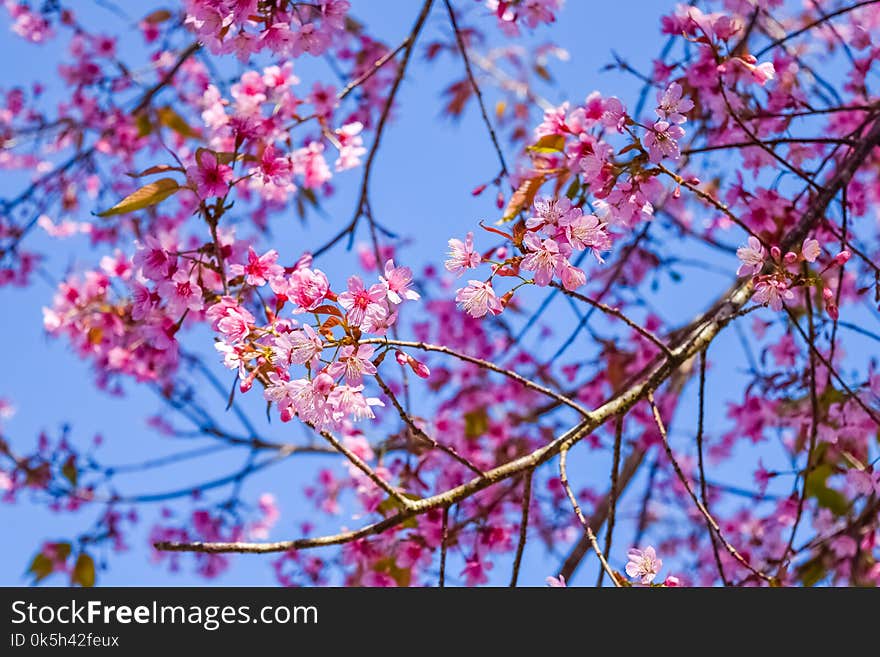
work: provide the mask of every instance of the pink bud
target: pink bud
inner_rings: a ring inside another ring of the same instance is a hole
[[[796,262],[798,258],[797,254],[793,252],[789,251],[784,255],[784,260],[786,264],[792,264]]]
[[[496,201],[496,205],[498,209],[500,209],[504,207],[504,195],[501,191],[497,194]]]
[[[482,184],[473,189],[471,193],[473,196],[477,196],[481,195],[484,190],[485,190],[487,186],[486,184]]]
[[[395,357],[398,363],[402,366],[408,365],[408,356],[403,352],[398,349],[395,353]]]
[[[773,259],[778,260],[780,259],[781,255],[781,251],[778,246],[774,246],[770,248],[770,253]]]
[[[851,254],[848,250],[844,250],[837,254],[834,258],[834,264],[838,266],[843,266],[851,258]]]
[[[831,289],[827,287],[826,286],[823,290],[823,298],[827,301],[831,299],[834,295]]]
[[[828,314],[833,320],[837,321],[839,317],[839,309],[837,305],[832,302],[826,304],[826,309]]]

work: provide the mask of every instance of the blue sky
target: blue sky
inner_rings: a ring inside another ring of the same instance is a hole
[[[443,88],[461,77],[461,61],[447,57],[430,65],[419,57],[402,88],[394,123],[386,133],[373,178],[373,212],[384,225],[414,241],[400,252],[402,261],[413,267],[442,260],[448,238],[472,230],[479,219],[496,216],[490,194],[474,199],[469,191],[497,171],[496,157],[473,104],[458,123],[440,117]],[[19,411],[6,427],[15,447],[26,448],[41,429],[55,435],[62,424],[70,424],[72,440],[85,445],[96,432],[106,437],[101,456],[106,463],[129,463],[179,450],[179,446],[149,430],[144,418],[162,408],[151,392],[127,384],[125,397],[111,397],[95,389],[89,367],[69,351],[65,341],[48,339],[42,329],[41,308],[50,301],[52,289],[40,280],[27,290],[0,288],[4,320],[0,325],[0,343],[8,346],[0,382],[0,396],[10,398]],[[673,5],[667,0],[619,0],[613,3],[569,0],[556,26],[541,29],[525,44],[551,39],[569,51],[570,59],[552,65],[558,84],[543,91],[553,103],[568,99],[578,102],[594,89],[619,96],[632,105],[639,87],[634,78],[614,72],[599,72],[616,50],[638,69],[646,70],[664,43],[658,29],[658,16]],[[90,512],[60,515],[24,501],[15,505],[0,505],[0,521],[7,530],[0,546],[0,584],[23,584],[26,566],[42,540],[69,538],[87,524]],[[302,484],[311,481],[318,462],[305,457],[259,473],[244,484],[243,497],[254,502],[263,490],[277,493],[283,514],[271,537],[280,539],[296,537],[299,523],[315,515],[301,499]],[[298,254],[305,245],[319,245],[350,218],[359,174],[353,171],[339,181],[339,193],[324,206],[325,217],[313,215],[305,226],[292,216],[273,220],[274,246],[283,254]],[[206,585],[185,566],[177,575],[147,563],[145,530],[157,508],[143,507],[141,526],[130,535],[130,551],[110,556],[110,569],[99,574],[101,585]],[[246,454],[223,454],[179,466],[128,477],[119,483],[120,492],[160,492],[191,481],[209,480],[240,467]],[[649,300],[667,318],[685,320],[705,306],[730,281],[730,275],[699,273],[683,288],[663,276]],[[52,78],[59,44],[37,48],[9,35],[6,15],[0,21],[0,58],[16,65],[3,67],[2,87]],[[395,45],[407,32],[420,3],[387,1],[353,4],[378,35]],[[71,266],[89,266],[101,256],[75,240],[59,246],[36,234],[30,247],[50,252],[49,270],[57,276]],[[237,557],[230,571],[208,584],[274,585],[272,570],[264,557]],[[709,372],[721,390],[733,388],[741,362],[735,333],[730,331],[712,349],[719,373]],[[538,586],[559,565],[558,557],[548,557],[540,546],[527,550],[520,582]],[[572,476],[576,484],[607,476],[608,464],[601,455],[572,460]],[[357,266],[355,254],[339,249],[319,263],[338,283]],[[114,32],[124,30],[127,22],[91,2],[81,2],[82,12]],[[253,393],[245,404],[252,418],[271,438],[297,429],[266,424],[261,400]],[[318,60],[299,59],[296,72],[306,79],[326,74],[326,65]],[[441,5],[436,7],[422,39],[428,41],[447,30]],[[570,325],[574,315],[562,302],[548,313],[548,321]],[[133,18],[146,14],[156,5],[142,0],[120,3]],[[694,404],[684,403],[674,427],[693,427]],[[0,193],[8,195],[22,184],[20,176],[2,173]],[[710,426],[720,424],[725,407],[714,403],[709,410]],[[210,340],[205,333],[199,350],[213,362]],[[620,534],[615,566],[620,567],[627,537]],[[593,563],[580,574],[581,583],[593,582]],[[718,479],[736,481],[736,471],[721,469]],[[530,345],[537,353],[546,348],[532,332]],[[495,568],[501,582],[509,573],[506,562]],[[736,266],[712,254],[713,259],[732,273]],[[481,8],[470,0],[458,0],[471,13]],[[136,52],[139,40],[134,37],[123,49]],[[694,246],[687,254],[696,258],[708,255]],[[631,502],[641,491],[637,481],[629,497]],[[357,522],[343,516],[334,523]]]

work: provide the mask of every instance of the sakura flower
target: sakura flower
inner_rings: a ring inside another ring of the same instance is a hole
[[[781,311],[783,304],[783,300],[790,300],[794,298],[794,293],[789,289],[785,281],[773,278],[761,281],[755,287],[754,299],[757,303],[768,305],[775,311]]]
[[[293,363],[303,365],[317,359],[323,348],[322,340],[310,325],[306,324],[301,329],[282,334],[276,338],[272,350],[275,357],[282,363],[289,365]]]
[[[753,66],[749,66],[753,78],[759,85],[764,86],[769,81],[774,79],[776,75],[774,64],[771,62],[766,62]]]
[[[467,287],[458,290],[455,300],[459,303],[464,310],[473,317],[478,318],[483,317],[488,312],[494,315],[500,314],[503,310],[503,306],[496,296],[494,291],[490,282],[485,282],[477,280],[469,280]]]
[[[766,252],[758,238],[752,235],[748,239],[748,246],[738,247],[736,255],[742,262],[737,271],[737,276],[742,276],[756,274],[763,268]]]
[[[144,276],[152,280],[158,281],[164,279],[177,261],[177,257],[170,252],[174,247],[174,239],[170,236],[164,234],[159,236],[147,235],[142,242],[137,243],[137,250],[133,259],[134,268],[140,268]]]
[[[563,285],[566,290],[573,291],[582,286],[586,283],[586,276],[583,270],[571,264],[567,259],[564,259],[557,269],[557,272]]]
[[[305,267],[292,272],[285,294],[303,310],[309,311],[319,307],[326,297],[329,290],[329,282],[326,275],[320,270],[313,270]]]
[[[880,495],[880,469],[873,471],[852,469],[847,472],[847,482],[860,494],[865,495],[869,495],[873,494]]]
[[[334,133],[338,142],[339,151],[339,155],[334,164],[336,171],[341,171],[353,168],[360,164],[361,158],[366,152],[361,135],[360,134],[364,125],[360,122],[353,122],[345,125],[341,128],[336,130]]]
[[[385,264],[384,270],[385,276],[379,279],[385,287],[387,292],[387,297],[390,302],[394,304],[398,304],[402,303],[404,299],[411,300],[418,300],[421,296],[413,290],[409,289],[412,279],[412,271],[407,267],[395,267],[393,260],[388,260]]]
[[[466,560],[465,566],[461,573],[466,579],[466,586],[473,586],[488,583],[488,572],[493,568],[493,563],[488,561],[482,561],[478,555],[473,555],[471,558]]]
[[[560,199],[539,199],[534,202],[534,216],[527,219],[526,223],[527,227],[532,228],[547,225],[555,226],[573,210],[570,200],[564,197]],[[574,210],[579,210],[579,208],[574,208]]]
[[[482,259],[480,255],[473,250],[473,233],[469,231],[464,242],[455,238],[449,240],[448,243],[450,250],[448,259],[445,263],[445,268],[452,273],[459,275],[467,269],[474,269],[479,265]]]
[[[529,251],[522,261],[521,266],[525,270],[534,272],[535,284],[542,287],[549,284],[557,268],[564,258],[560,253],[558,244],[553,239],[546,239],[542,241],[533,233],[529,233],[523,240],[524,246],[528,247]]]
[[[548,576],[545,580],[548,587],[567,587],[564,575],[559,575],[558,577]]]
[[[205,199],[216,196],[221,197],[225,196],[229,189],[229,184],[233,176],[233,171],[230,166],[220,163],[214,153],[203,149],[197,155],[197,164],[186,168],[187,177],[194,186],[200,198]]]
[[[230,309],[222,319],[220,319],[217,325],[218,330],[224,335],[228,343],[233,344],[244,340],[250,332],[254,317],[247,311],[240,308]]]
[[[628,553],[629,560],[625,568],[626,574],[632,578],[638,578],[642,584],[646,585],[651,583],[655,578],[662,566],[662,560],[658,559],[655,551],[652,546],[647,546],[645,550],[635,549],[631,549]]]
[[[657,115],[662,119],[673,124],[681,124],[686,122],[685,114],[693,109],[694,105],[693,101],[687,98],[682,98],[682,88],[679,83],[674,82],[663,92],[658,94],[658,104],[656,110]]]
[[[340,385],[335,387],[328,396],[328,404],[333,410],[336,420],[346,417],[350,417],[354,420],[373,419],[375,416],[371,408],[384,405],[382,401],[374,397],[366,397],[362,394],[363,386]]]
[[[361,326],[368,312],[378,312],[385,315],[385,308],[381,303],[385,298],[387,294],[385,287],[379,284],[372,285],[369,289],[365,288],[362,280],[357,276],[353,276],[348,279],[348,291],[338,295],[338,303],[347,310],[347,321],[354,326]]]
[[[196,275],[181,269],[176,272],[170,280],[160,283],[158,290],[161,297],[165,299],[170,313],[176,315],[181,315],[188,310],[197,311],[202,309],[204,305],[202,291]]]
[[[336,378],[343,374],[348,385],[359,385],[364,375],[375,375],[378,369],[370,360],[375,350],[372,345],[346,345],[341,349],[337,360],[327,368],[327,373]]]
[[[560,219],[560,225],[564,228],[566,237],[572,247],[577,250],[592,249],[594,255],[599,262],[604,262],[601,256],[601,252],[609,250],[611,246],[611,241],[606,232],[604,226],[597,217],[591,214],[585,215],[581,212],[572,212]]]
[[[282,267],[276,264],[278,257],[278,253],[273,249],[268,251],[259,257],[251,246],[248,249],[248,263],[245,265],[236,264],[230,265],[229,270],[233,276],[245,276],[245,282],[250,285],[258,287],[266,284],[269,280],[281,276],[284,271]]]
[[[289,182],[289,178],[292,173],[292,166],[290,160],[286,157],[279,156],[278,152],[274,146],[270,145],[264,149],[260,161],[259,166],[251,171],[258,174],[264,183],[282,186]]]
[[[814,263],[822,251],[821,250],[819,243],[816,239],[809,238],[804,241],[802,248],[802,256],[807,262]]]
[[[650,162],[658,163],[665,158],[676,160],[680,159],[680,152],[677,140],[684,136],[685,132],[680,126],[671,124],[667,121],[661,120],[656,122],[644,137],[644,144],[648,150]]]

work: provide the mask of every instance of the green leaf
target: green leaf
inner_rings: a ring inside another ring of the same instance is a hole
[[[76,487],[78,478],[78,470],[75,461],[75,457],[71,454],[66,460],[62,467],[62,475],[70,482],[72,486]]]
[[[846,497],[838,491],[827,486],[826,482],[832,471],[831,465],[827,464],[822,464],[814,469],[807,478],[805,484],[805,490],[807,497],[813,497],[821,507],[831,510],[834,514],[839,516],[845,514],[848,508],[848,503]]]
[[[156,204],[174,194],[181,188],[177,181],[171,178],[162,178],[139,189],[108,210],[97,214],[97,216],[102,217],[125,214],[146,208]]]
[[[93,587],[95,583],[95,566],[93,558],[85,553],[81,553],[78,557],[71,576],[71,584],[79,584],[84,587]]]
[[[38,553],[33,559],[28,569],[28,572],[34,575],[34,583],[37,583],[49,576],[53,570],[53,566],[51,560],[42,553]]]
[[[168,106],[157,109],[157,115],[160,124],[171,129],[184,137],[197,138],[201,136],[199,132],[188,124],[186,120],[173,109]]]
[[[137,178],[172,171],[177,171],[181,172],[185,171],[181,167],[165,164],[160,164],[148,168],[140,172],[127,173],[128,177]]]
[[[485,409],[478,409],[478,410],[465,414],[465,436],[470,439],[475,439],[481,436],[488,430],[489,424],[489,420],[488,415]]]
[[[826,569],[822,561],[822,557],[818,556],[805,564],[799,569],[799,577],[804,587],[809,587],[813,586],[824,578],[827,573]]]
[[[527,147],[527,151],[542,153],[554,153],[563,151],[565,144],[565,138],[563,135],[549,134],[543,136],[534,144]]]

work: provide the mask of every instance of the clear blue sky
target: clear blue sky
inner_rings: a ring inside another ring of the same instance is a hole
[[[453,80],[461,78],[461,62],[447,57],[437,64],[417,61],[400,94],[396,120],[385,137],[373,181],[373,209],[383,225],[418,240],[402,251],[402,260],[412,267],[441,260],[449,236],[461,236],[482,218],[495,216],[490,197],[473,198],[468,191],[497,171],[495,156],[473,104],[458,124],[440,117],[441,91]],[[27,448],[41,429],[56,434],[62,424],[70,423],[72,440],[84,445],[97,432],[106,438],[101,460],[108,463],[128,463],[178,450],[178,446],[148,429],[143,418],[162,408],[150,392],[127,384],[125,397],[115,398],[95,390],[88,367],[69,351],[66,342],[44,337],[40,308],[48,303],[53,290],[39,281],[26,290],[0,288],[3,321],[0,325],[0,342],[6,346],[0,395],[12,400],[19,412],[6,426],[15,447]],[[544,90],[553,102],[569,99],[579,103],[594,88],[620,96],[632,105],[639,86],[632,77],[599,71],[615,49],[643,71],[664,44],[658,29],[658,14],[674,4],[668,0],[619,0],[613,3],[569,0],[557,26],[537,31],[537,42],[550,37],[570,52],[570,60],[553,64],[559,87]],[[130,536],[131,551],[111,556],[109,570],[99,574],[100,585],[275,584],[267,558],[239,556],[228,573],[209,583],[191,574],[188,562],[178,575],[148,564],[145,531],[156,508],[143,508],[141,528]],[[86,526],[91,509],[76,515],[57,514],[25,501],[15,505],[0,505],[0,521],[5,529],[0,548],[0,584],[22,584],[29,560],[42,540],[68,538]],[[248,479],[243,496],[253,502],[263,490],[277,494],[283,514],[271,537],[280,539],[298,536],[298,523],[315,515],[301,497],[302,484],[312,480],[317,461],[293,460]],[[347,174],[336,197],[325,205],[327,219],[315,216],[303,228],[294,217],[274,223],[279,252],[294,257],[304,244],[319,244],[350,218],[357,172]],[[59,46],[36,47],[10,36],[5,15],[0,23],[0,57],[5,63],[1,86],[53,78]],[[194,480],[208,480],[241,466],[245,453],[196,461],[191,465],[126,478],[118,484],[122,493],[165,491]],[[650,301],[670,318],[687,319],[726,286],[730,277],[700,272],[687,287],[677,287],[664,277]],[[364,17],[378,34],[394,45],[407,33],[419,4],[387,0],[355,3],[354,12]],[[37,235],[30,246],[50,249],[49,270],[57,275],[70,266],[89,266],[101,256],[75,240],[59,246]],[[538,585],[558,567],[558,557],[549,557],[535,545],[527,551],[521,583]],[[720,366],[729,367],[726,380],[736,383],[738,360],[735,334],[729,333],[713,349]],[[356,254],[339,251],[319,264],[339,281],[356,266]],[[595,457],[575,461],[574,478],[583,485],[592,476],[607,478],[608,464]],[[125,30],[125,21],[85,0],[73,4],[115,32]],[[134,19],[145,14],[158,4],[141,0],[119,3]],[[424,35],[426,41],[446,29],[442,7],[437,7]],[[547,316],[550,321],[572,325],[571,310],[562,303]],[[296,64],[299,75],[326,70],[321,62],[302,57]],[[266,424],[258,394],[251,394],[247,406],[261,428]],[[0,179],[4,196],[21,184],[21,178],[4,172]],[[714,404],[708,417],[718,425],[723,417],[723,405]],[[266,426],[266,435],[281,436],[295,427]],[[685,403],[679,416],[686,427],[694,407]],[[205,334],[200,351],[213,361],[210,341]],[[621,536],[615,562],[620,568],[626,536]],[[473,12],[478,6],[471,0],[458,0],[457,4]],[[593,581],[591,566],[580,574],[582,584]],[[494,572],[503,580],[508,573],[506,563]],[[134,36],[125,50],[140,48]],[[532,333],[532,348],[542,348]],[[343,517],[334,522],[355,522]]]

